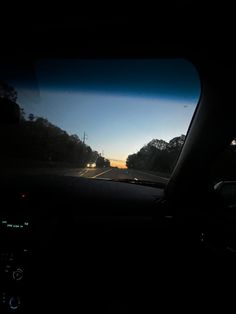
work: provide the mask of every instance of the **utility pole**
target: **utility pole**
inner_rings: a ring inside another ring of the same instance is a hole
[[[82,165],[85,164],[86,159],[85,154],[86,156],[86,151],[85,142],[88,138],[88,136],[84,131],[82,138],[82,144],[83,142],[82,150]]]
[[[88,138],[88,136],[84,131],[83,136],[83,144],[85,144],[85,142]]]

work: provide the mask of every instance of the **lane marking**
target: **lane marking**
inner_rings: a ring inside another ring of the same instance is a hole
[[[112,169],[108,169],[110,170],[107,170],[92,177],[90,178],[95,178],[104,174],[108,172],[112,171]]]
[[[82,176],[89,171],[87,170],[86,169],[83,173],[83,171],[78,175]]]

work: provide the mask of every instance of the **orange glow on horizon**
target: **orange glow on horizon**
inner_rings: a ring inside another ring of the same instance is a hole
[[[111,167],[116,167],[124,169],[128,168],[126,166],[126,161],[122,160],[118,160],[110,159],[109,158]]]

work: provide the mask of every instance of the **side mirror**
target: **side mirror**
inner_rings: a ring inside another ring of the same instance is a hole
[[[20,122],[20,109],[19,105],[12,101],[6,98],[1,98],[0,96],[0,125],[17,124],[21,123]]]
[[[236,181],[221,181],[214,186],[215,191],[219,194],[230,208],[236,208]]]

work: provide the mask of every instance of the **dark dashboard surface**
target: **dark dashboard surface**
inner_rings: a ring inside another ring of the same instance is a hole
[[[16,176],[9,176],[1,179],[1,198],[3,206],[1,212],[1,216],[15,215],[19,215],[31,218],[37,223],[37,217],[65,217],[62,219],[72,219],[78,216],[127,216],[131,215],[136,216],[144,216],[148,217],[152,216],[153,210],[160,198],[163,198],[163,189],[120,182],[115,182],[107,180],[98,180],[68,176],[44,175],[20,175]]]
[[[132,201],[138,202],[142,201],[145,202],[160,198],[163,194],[163,190],[151,187],[141,186],[119,182],[113,182],[108,180],[90,179],[66,176],[44,175],[24,175],[20,176],[9,176],[1,179],[1,186],[2,190],[1,194],[4,192],[12,193],[12,197],[16,191],[28,193],[29,200],[34,198],[29,196],[31,191],[35,196],[38,192],[39,199],[47,198],[55,192],[57,192],[59,199],[61,195],[58,191],[64,191],[64,197],[67,193],[75,198],[87,199],[88,197],[94,199],[102,199],[106,196],[107,203],[112,200],[115,201]]]
[[[172,304],[168,301],[178,302],[183,294],[190,299],[196,296],[192,291],[204,281],[204,286],[201,290],[201,296],[214,286],[215,274],[208,265],[209,260],[215,261],[215,256],[206,247],[202,225],[198,224],[194,217],[189,221],[176,220],[166,209],[162,202],[164,193],[163,189],[126,183],[72,177],[27,175],[6,177],[1,179],[1,210],[0,239],[1,258],[0,293],[2,313],[33,313],[47,311],[55,312],[60,310],[90,313],[97,311],[112,313],[116,311],[124,313],[151,312],[151,309],[162,306],[171,309]]]
[[[151,249],[153,237],[152,219],[153,211],[158,201],[164,194],[162,189],[125,183],[72,177],[27,175],[25,176],[9,176],[1,179],[1,198],[2,202],[0,228],[1,238],[0,242],[1,254],[1,295],[2,311],[7,313],[12,311],[19,312],[53,310],[63,307],[66,309],[87,308],[88,314],[96,302],[110,306],[117,299],[119,294],[128,297],[129,291],[127,284],[123,285],[128,272],[133,279],[128,282],[134,287],[132,281],[135,277],[135,273],[139,272],[141,276],[138,280],[144,280],[145,276],[137,269],[143,264],[144,269],[147,262],[152,263],[151,259],[154,253]],[[41,293],[40,303],[35,299]],[[78,295],[81,302],[76,306]],[[35,307],[35,302],[40,304]]]

